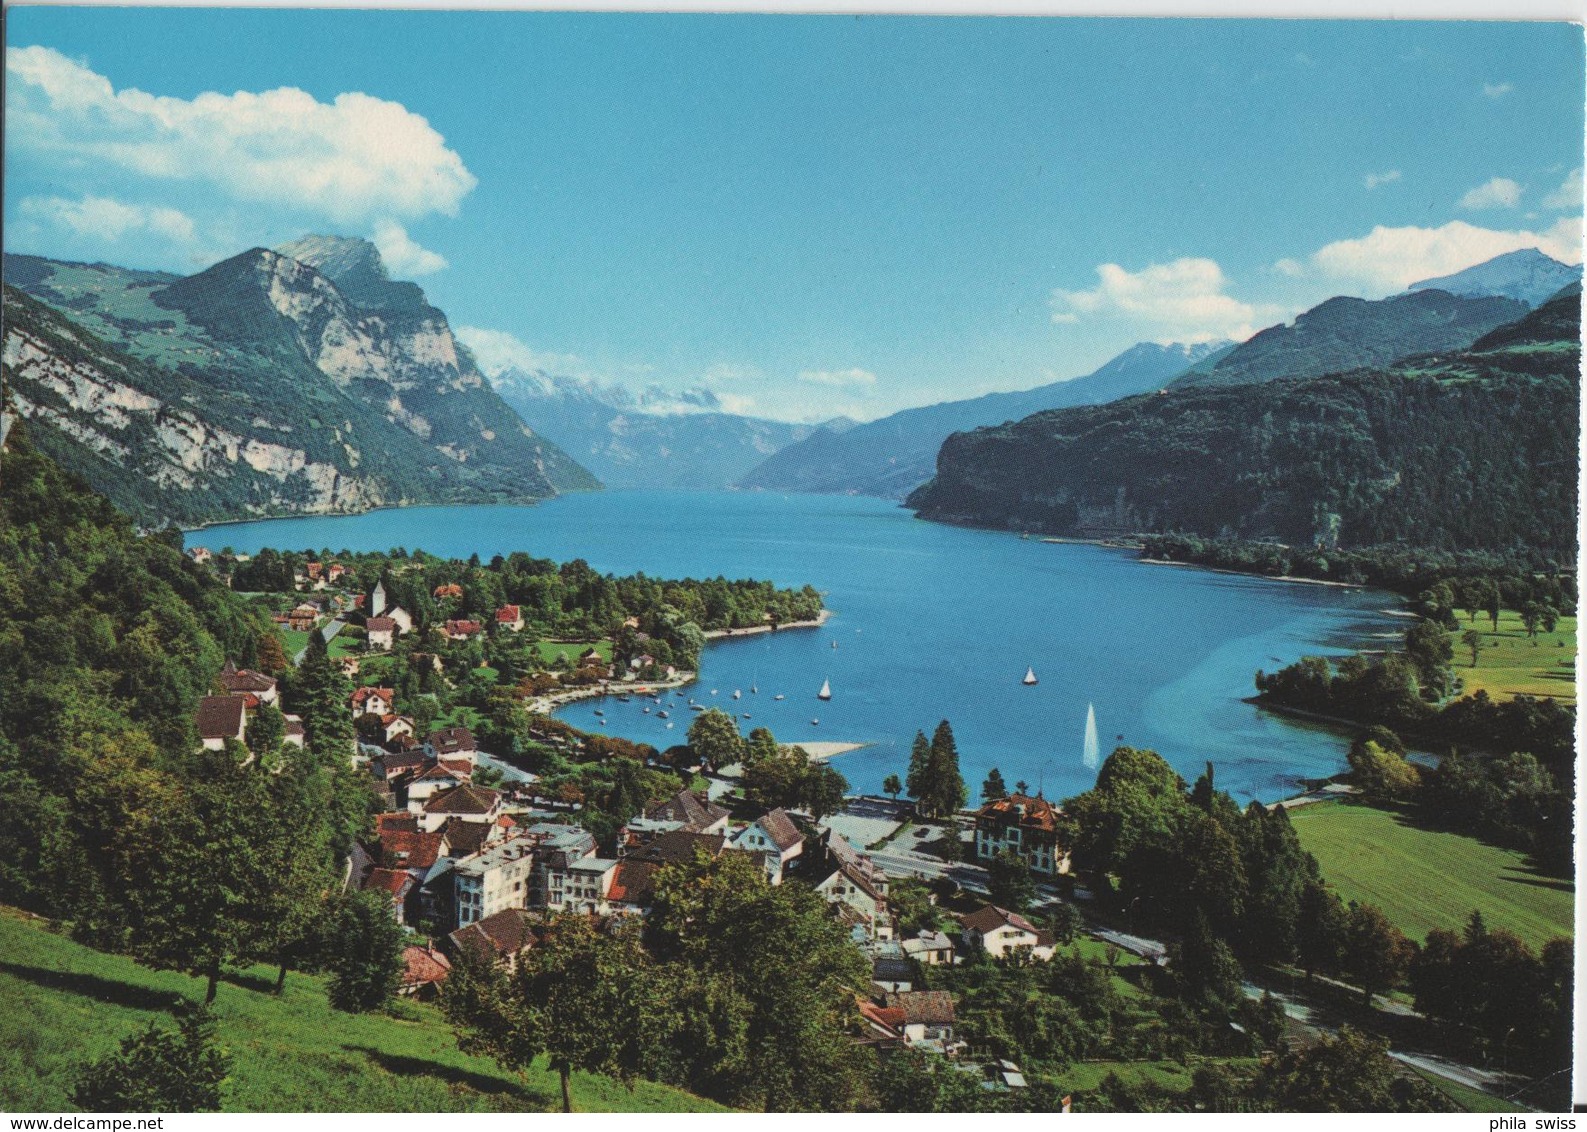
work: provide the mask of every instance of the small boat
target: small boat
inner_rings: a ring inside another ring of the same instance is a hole
[[[669,713],[664,710],[657,713],[659,718],[665,719],[669,717]]]
[[[650,713],[651,709],[648,705],[643,708],[643,712],[647,714]]]
[[[838,649],[838,642],[834,639],[831,643],[831,649]]]
[[[604,711],[600,709],[595,709],[593,713],[597,716],[604,716]]]
[[[666,723],[666,729],[672,729],[675,725],[671,722]]]
[[[825,701],[831,700],[832,696],[829,680],[824,680],[823,684],[818,694],[818,699]]]
[[[714,688],[710,690],[710,695],[714,696],[718,694],[718,690]]]
[[[1029,686],[1038,684],[1038,680],[1034,672],[1033,667],[1028,667],[1027,671],[1022,680],[1022,684]]]
[[[626,703],[630,701],[631,697],[625,694],[621,694],[616,697],[618,702]]]
[[[778,694],[774,696],[774,700],[779,701],[783,700],[785,698],[783,694]]]
[[[747,720],[752,718],[751,713],[742,713],[740,717]]]
[[[706,705],[696,704],[690,704],[690,710],[698,712],[703,712],[707,710]]]
[[[740,690],[735,689],[731,697],[733,700],[737,700],[741,698],[741,694]]]
[[[818,726],[820,722],[818,718],[812,718],[811,723],[812,726]]]

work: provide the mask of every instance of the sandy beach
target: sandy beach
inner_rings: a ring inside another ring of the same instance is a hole
[[[1146,564],[1185,567],[1238,576],[1292,583],[1355,589],[1364,588],[1360,584],[1324,579],[1317,579],[1286,575],[1275,576],[1231,569],[1207,566],[1196,563],[1142,557],[1137,560]]]
[[[830,758],[859,749],[867,745],[862,743],[823,741],[792,743],[802,748],[809,754],[812,761],[824,761]]]

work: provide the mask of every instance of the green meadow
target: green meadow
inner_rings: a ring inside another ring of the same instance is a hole
[[[1326,802],[1294,808],[1289,815],[1304,847],[1318,859],[1324,877],[1344,899],[1375,903],[1407,935],[1421,942],[1431,928],[1461,929],[1473,910],[1481,911],[1489,927],[1510,929],[1535,949],[1554,938],[1574,936],[1574,883],[1546,875],[1530,866],[1524,853],[1491,845],[1469,836],[1419,826],[1410,813],[1345,802]]]
[[[238,973],[222,983],[217,1000],[218,1038],[235,1059],[223,1095],[227,1112],[460,1112],[557,1111],[561,1103],[557,1077],[539,1062],[522,1076],[501,1070],[491,1061],[462,1054],[448,1025],[434,1006],[404,1001],[387,1013],[348,1015],[329,1008],[322,980],[293,973],[280,997],[273,995],[274,971],[261,967]],[[0,1109],[13,1112],[69,1111],[68,1094],[82,1063],[116,1050],[121,1038],[158,1019],[169,1026],[169,1009],[181,996],[201,1000],[204,982],[178,974],[147,970],[122,957],[95,952],[49,930],[44,923],[10,909],[0,910],[0,999],[8,1007],[0,1016]],[[639,1081],[633,1090],[602,1076],[573,1074],[574,1109],[581,1111],[725,1111],[718,1105],[670,1087]]]

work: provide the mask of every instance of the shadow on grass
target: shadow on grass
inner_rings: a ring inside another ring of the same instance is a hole
[[[1486,832],[1473,830],[1457,822],[1417,805],[1409,803],[1375,803],[1353,801],[1349,804],[1370,806],[1391,813],[1399,824],[1422,831],[1449,833],[1471,838],[1486,846],[1511,852],[1526,853],[1515,845],[1508,844]],[[1575,890],[1574,878],[1569,874],[1547,867],[1531,854],[1525,854],[1525,864],[1519,871],[1526,876],[1506,876],[1502,879],[1570,892]]]
[[[276,987],[275,979],[236,971],[225,971],[221,977],[221,982],[260,993],[274,994]]]
[[[528,1088],[521,1084],[458,1067],[412,1057],[403,1056],[361,1045],[343,1045],[350,1052],[364,1054],[379,1067],[393,1074],[406,1077],[429,1076],[455,1086],[462,1086],[486,1095],[509,1095],[549,1109],[554,1098],[560,1108],[560,1096],[553,1098],[551,1093]]]
[[[78,972],[65,972],[0,961],[0,972],[48,989],[77,994],[103,1003],[141,1010],[168,1011],[184,1000],[184,996],[176,992],[157,990],[131,983]]]

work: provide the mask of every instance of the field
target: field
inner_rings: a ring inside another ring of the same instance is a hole
[[[283,640],[284,651],[289,659],[293,658],[307,646],[310,635],[309,631],[287,630],[283,629],[279,632]]]
[[[222,984],[216,1004],[220,1040],[233,1056],[232,1074],[223,1091],[228,1112],[321,1111],[375,1112],[544,1111],[560,1109],[558,1078],[540,1063],[521,1078],[484,1059],[461,1055],[452,1032],[434,1007],[405,1002],[396,1009],[403,1016],[342,1014],[329,1009],[320,980],[291,974],[282,997],[271,995],[274,973],[259,967]],[[0,1109],[7,1111],[69,1111],[69,1088],[80,1064],[116,1049],[120,1039],[157,1019],[168,1025],[167,1010],[179,995],[202,998],[203,981],[167,972],[150,972],[123,958],[91,951],[51,932],[11,909],[0,909],[0,1001],[8,1005],[0,1021]],[[574,1108],[583,1111],[722,1111],[717,1105],[672,1088],[640,1081],[633,1091],[603,1076],[573,1075]]]
[[[1395,811],[1341,802],[1327,802],[1293,808],[1289,815],[1304,847],[1318,858],[1324,876],[1344,899],[1375,903],[1408,935],[1420,942],[1432,927],[1460,930],[1473,909],[1480,910],[1490,928],[1506,927],[1535,948],[1554,938],[1574,936],[1573,883],[1538,873],[1519,852],[1493,846],[1459,834],[1420,828]]]
[[[1517,612],[1502,611],[1497,632],[1492,632],[1492,621],[1480,614],[1474,623],[1462,620],[1461,629],[1451,634],[1455,652],[1454,671],[1462,683],[1462,694],[1470,694],[1484,688],[1492,698],[1505,699],[1521,694],[1575,702],[1576,617],[1561,617],[1553,633],[1539,632],[1536,638],[1528,638]],[[1471,666],[1471,652],[1460,638],[1474,628],[1483,638],[1476,667]]]
[[[604,662],[610,663],[612,655],[612,642],[608,640],[585,642],[560,642],[538,641],[533,646],[542,663],[550,664],[559,654],[565,653],[570,661],[576,661],[578,656],[592,648],[596,649]]]

